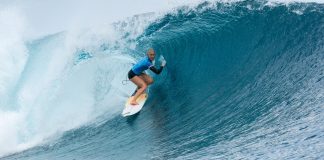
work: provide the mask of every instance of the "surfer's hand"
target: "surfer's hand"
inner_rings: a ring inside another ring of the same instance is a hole
[[[164,67],[166,65],[166,61],[164,59],[161,63],[161,67]]]

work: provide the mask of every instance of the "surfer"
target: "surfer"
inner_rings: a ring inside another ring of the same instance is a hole
[[[156,74],[160,74],[162,71],[166,63],[165,61],[162,61],[162,63],[159,69],[158,69],[153,65],[153,61],[155,58],[155,52],[151,47],[147,52],[147,56],[134,65],[130,71],[128,73],[128,77],[136,86],[137,84],[137,88],[134,95],[131,99],[130,104],[133,105],[138,105],[138,103],[136,101],[137,98],[145,91],[148,86],[149,85],[153,83],[153,79],[148,75],[145,73],[143,72],[148,69],[149,69],[155,73]]]

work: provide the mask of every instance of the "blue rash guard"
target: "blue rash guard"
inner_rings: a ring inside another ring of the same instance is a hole
[[[163,68],[162,66],[158,69],[155,68],[152,62],[149,58],[150,57],[145,57],[145,58],[141,60],[136,64],[133,66],[131,70],[128,74],[128,78],[130,79],[136,75],[138,76],[144,72],[145,70],[149,69],[155,73],[156,74],[160,74]]]
[[[136,64],[132,67],[132,71],[137,75],[139,75],[144,71],[150,68],[151,67],[153,67],[152,61],[147,57],[145,57],[145,58],[141,60]]]

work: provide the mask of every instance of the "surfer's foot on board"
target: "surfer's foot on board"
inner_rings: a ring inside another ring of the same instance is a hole
[[[134,102],[130,102],[131,105],[138,105],[138,104],[135,100]]]
[[[135,101],[133,96],[132,99],[130,102],[131,105],[138,105],[138,102],[137,104],[136,99]]]

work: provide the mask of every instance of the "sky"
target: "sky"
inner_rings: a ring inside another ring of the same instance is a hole
[[[15,21],[11,24],[23,24],[25,37],[36,38],[77,27],[81,28],[86,27],[114,22],[138,14],[152,12],[160,12],[174,8],[177,6],[184,5],[190,3],[196,3],[203,0],[0,0],[0,16],[0,20],[5,21]],[[272,1],[289,2],[293,1],[306,2],[323,2],[324,0],[269,0]],[[5,29],[1,28],[1,23],[7,23],[0,21],[0,31],[3,30],[5,33]],[[222,0],[226,2],[231,0]],[[1,11],[5,10],[5,13],[1,12]],[[20,21],[22,22],[15,22]]]
[[[24,21],[26,36],[33,38],[55,33],[75,27],[84,27],[114,22],[137,14],[151,12],[158,12],[173,8],[178,5],[187,3],[183,0],[0,0],[0,10],[9,10],[14,13]]]

